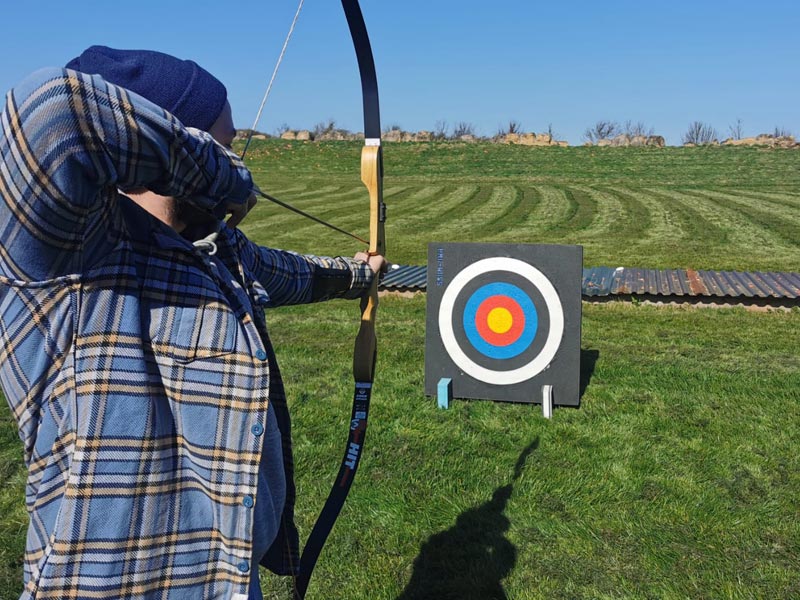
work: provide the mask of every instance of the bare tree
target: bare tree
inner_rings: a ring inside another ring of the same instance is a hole
[[[498,126],[497,136],[500,137],[510,134],[522,134],[522,126],[520,122],[516,120],[510,120],[507,125],[503,126],[503,125]]]
[[[743,137],[743,123],[741,118],[737,118],[735,124],[729,126],[729,132],[732,139],[737,140],[741,140]]]
[[[790,137],[792,134],[788,128],[776,126],[772,135],[776,138],[783,137]]]
[[[397,123],[394,123],[384,128],[383,133],[388,133],[392,131],[402,131],[402,127]]]
[[[559,136],[559,135],[554,129],[552,123],[549,123],[548,126],[547,132],[551,139],[552,140],[556,140]]]
[[[314,127],[312,131],[313,138],[317,139],[324,135],[332,133],[336,130],[336,125],[334,119],[331,118],[326,121],[318,122]]]
[[[433,134],[433,140],[443,140],[447,139],[448,135],[449,127],[445,120],[438,120],[435,124]]]
[[[276,128],[276,137],[279,137],[284,133],[291,130],[290,126],[286,123],[282,123],[281,125]]]
[[[648,137],[654,135],[654,129],[645,125],[644,123],[640,121],[635,123],[628,119],[623,126],[622,132],[630,138],[637,137]]]
[[[600,140],[609,139],[615,136],[619,131],[619,124],[615,122],[606,120],[600,120],[595,123],[593,127],[587,128],[584,134],[584,138],[592,143],[596,143]]]
[[[689,126],[686,133],[683,135],[682,140],[683,144],[690,144],[688,143],[699,145],[709,144],[718,141],[719,135],[717,131],[711,125],[698,121],[694,121]]]
[[[475,135],[475,129],[473,124],[463,121],[456,124],[453,130],[452,137],[454,139],[458,139],[466,135]]]

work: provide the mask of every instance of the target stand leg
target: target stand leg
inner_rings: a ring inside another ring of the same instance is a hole
[[[548,419],[552,419],[553,407],[553,385],[542,385],[542,406],[543,414],[544,418]]]
[[[449,404],[452,399],[452,379],[448,378],[441,378],[438,383],[437,390],[438,396],[438,407],[444,409],[449,408]]]

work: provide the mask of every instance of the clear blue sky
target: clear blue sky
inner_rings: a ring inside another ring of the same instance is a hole
[[[527,131],[543,131],[551,123],[560,136],[577,145],[586,127],[601,119],[642,121],[675,145],[692,120],[708,121],[722,134],[740,117],[747,136],[782,127],[800,136],[800,0],[600,0],[505,0],[361,0],[374,49],[380,85],[383,124],[411,130],[432,129],[437,121],[472,123],[480,134],[489,135],[513,118]],[[6,90],[37,67],[63,64],[89,45],[98,43],[119,47],[156,49],[197,61],[227,84],[237,127],[250,127],[298,0],[229,1],[138,0],[134,2],[30,0],[3,3],[0,33],[0,88]],[[259,129],[271,132],[284,123],[294,128],[309,128],[332,117],[340,127],[361,131],[360,94],[356,64],[340,3],[336,0],[307,0]]]

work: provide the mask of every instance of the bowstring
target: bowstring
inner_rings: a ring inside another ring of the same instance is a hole
[[[279,69],[285,55],[290,40],[300,15],[300,13],[304,4],[304,0],[300,0],[298,6],[277,61],[274,68],[265,93],[263,97],[254,122],[248,134],[246,142],[240,158],[244,159],[252,139],[261,117],[264,108],[271,91]]]
[[[253,124],[249,131],[240,158],[243,161],[256,130],[285,54],[299,18],[305,0],[300,0],[280,53],[275,65],[266,90],[258,110]],[[364,239],[349,232],[339,228],[323,220],[302,211],[289,204],[284,202],[255,188],[253,192],[270,201],[341,233],[368,245],[369,243]]]

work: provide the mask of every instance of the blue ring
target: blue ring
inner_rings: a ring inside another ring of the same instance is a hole
[[[477,351],[486,356],[493,359],[506,360],[522,354],[532,343],[538,330],[538,313],[532,300],[522,289],[512,284],[501,282],[494,282],[478,288],[467,301],[463,316],[463,326],[468,340]],[[525,326],[519,338],[513,343],[506,346],[499,346],[489,343],[480,335],[475,324],[477,312],[482,302],[488,298],[496,295],[502,295],[510,297],[519,304],[525,316]]]

